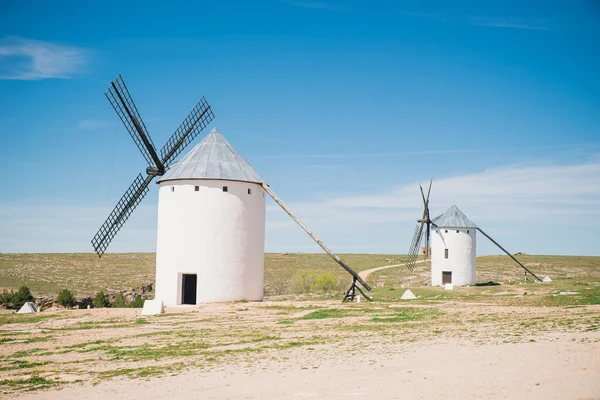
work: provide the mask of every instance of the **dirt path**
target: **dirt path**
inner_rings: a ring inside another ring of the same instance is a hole
[[[406,263],[399,263],[401,264],[396,264],[384,266],[382,266],[370,269],[359,272],[359,276],[364,280],[365,280],[373,273],[378,271],[396,267],[406,266]],[[416,261],[416,264],[422,263],[430,261],[429,259],[427,260],[422,260]]]
[[[293,357],[286,363],[257,359],[254,366],[228,365],[208,372],[192,370],[173,376],[143,380],[117,380],[100,383],[96,387],[89,384],[68,387],[61,391],[41,392],[23,395],[19,400],[35,400],[60,398],[97,400],[142,398],[147,400],[171,398],[252,399],[348,399],[507,399],[570,399],[591,400],[600,398],[600,358],[595,356],[600,352],[600,343],[577,343],[583,336],[575,334],[550,342],[477,345],[456,340],[446,343],[404,343],[386,346],[376,345],[370,346],[366,355],[354,358],[343,352],[333,358],[326,358],[314,353],[311,358]]]

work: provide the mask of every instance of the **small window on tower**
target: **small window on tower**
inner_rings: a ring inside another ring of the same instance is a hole
[[[445,233],[448,233],[448,230],[445,230]]]
[[[469,234],[469,230],[467,230],[467,234]]]
[[[199,190],[199,186],[195,186],[195,191],[198,192]]]
[[[248,194],[252,194],[251,191],[250,187],[249,189],[248,187]]]
[[[456,230],[456,233],[459,233],[459,230]]]
[[[445,259],[448,259],[448,250],[446,247],[445,252]]]
[[[228,192],[228,187],[227,186],[223,186],[223,192]]]
[[[174,193],[175,188],[173,185],[171,188],[172,193],[173,191]]]

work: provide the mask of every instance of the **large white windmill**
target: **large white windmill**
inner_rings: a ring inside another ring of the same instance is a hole
[[[120,75],[111,85],[106,94],[133,139],[149,164],[145,180],[140,173],[91,241],[95,250],[101,257],[112,240],[145,195],[152,180],[158,176],[159,192],[156,266],[156,286],[155,299],[168,306],[208,302],[246,300],[263,300],[265,219],[265,192],[269,194],[283,209],[298,224],[341,266],[352,275],[353,279],[344,299],[353,300],[357,290],[368,298],[357,283],[368,290],[372,289],[361,277],[326,246],[275,194],[265,182],[218,131],[214,129],[186,155],[175,163],[175,158],[206,126],[214,118],[210,106],[203,98],[167,142],[158,155],[143,122]]]

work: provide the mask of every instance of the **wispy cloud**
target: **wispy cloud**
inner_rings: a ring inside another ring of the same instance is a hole
[[[434,150],[411,151],[395,152],[376,152],[354,153],[310,153],[282,154],[267,156],[263,158],[304,159],[331,159],[364,158],[395,157],[416,156],[437,155],[450,154],[483,153],[487,154],[497,152],[501,153],[509,151],[513,152],[520,151],[531,151],[549,149],[566,148],[577,148],[591,150],[595,150],[599,148],[598,143],[576,143],[574,144],[566,144],[535,146],[526,146],[515,148],[503,148],[473,149],[456,149]]]
[[[573,165],[506,166],[470,174],[434,179],[430,204],[432,216],[439,215],[455,204],[486,231],[494,236],[509,248],[525,248],[531,252],[553,254],[598,254],[592,243],[593,232],[600,228],[600,185],[595,183],[600,173],[600,162],[595,161],[590,163]],[[413,226],[423,210],[417,183],[388,187],[384,190],[368,190],[359,195],[342,195],[302,202],[289,202],[289,206],[326,242],[337,241],[341,246],[334,251],[345,252],[367,251],[364,246],[380,243],[387,252],[404,252],[410,242]],[[267,218],[277,226],[277,235],[270,240],[281,248],[303,240],[302,236],[275,222],[285,220],[287,216],[273,205],[267,208]],[[482,242],[481,252],[485,255],[495,251],[489,243]]]
[[[81,48],[54,43],[27,39],[16,37],[5,37],[0,40],[0,79],[11,80],[36,80],[50,78],[58,78],[67,79],[82,70],[88,60],[88,52]]]
[[[272,138],[259,135],[245,133],[241,133],[242,135],[253,138],[259,139],[265,141],[281,144],[285,145],[289,143],[275,139]]]
[[[517,29],[530,30],[552,30],[552,29],[539,21],[535,22],[521,18],[492,17],[484,16],[477,16],[457,17],[453,18],[438,14],[407,11],[401,11],[400,14],[413,18],[424,19],[446,23],[465,24],[484,27]]]
[[[104,126],[105,122],[103,121],[91,119],[86,119],[79,121],[76,127],[76,130],[88,130],[93,129]]]
[[[343,11],[347,10],[344,7],[325,2],[311,1],[284,0],[283,2],[293,6],[305,8],[320,9],[325,9],[339,11]]]
[[[488,27],[509,28],[515,29],[536,30],[551,30],[549,27],[538,24],[533,24],[529,22],[519,18],[502,18],[480,17],[467,17],[467,22],[472,25]]]
[[[433,20],[443,22],[449,22],[449,19],[446,17],[438,14],[428,13],[417,12],[405,11],[400,11],[400,14],[410,17],[416,18]]]
[[[600,255],[596,240],[600,222],[600,186],[597,182],[600,171],[600,158],[590,162],[572,165],[512,165],[466,174],[434,179],[431,196],[431,212],[435,217],[455,203],[467,216],[484,229],[510,251],[523,251],[539,254],[565,254]],[[411,183],[395,184],[384,182],[368,190],[352,188],[352,192],[340,192],[336,195],[317,195],[310,201],[296,201],[292,198],[282,198],[288,205],[314,232],[337,252],[378,252],[401,253],[408,249],[416,220],[423,210],[417,181]],[[89,241],[112,208],[112,204],[27,204],[2,202],[0,209],[0,252],[56,252],[91,251]],[[273,202],[268,200],[266,212],[266,251],[285,251],[296,250],[320,252],[320,248]],[[156,241],[156,202],[148,201],[137,209],[110,247],[110,251],[153,251]],[[478,244],[479,254],[497,254],[498,250],[482,239]],[[303,181],[297,185],[298,194],[308,187]],[[429,177],[422,177],[423,184]]]
[[[281,158],[288,159],[292,158],[299,159],[334,159],[357,158],[367,158],[390,157],[413,155],[424,155],[445,154],[477,152],[481,150],[461,149],[454,150],[432,150],[405,152],[382,152],[360,153],[324,153],[302,154],[282,154],[263,157],[266,158]]]

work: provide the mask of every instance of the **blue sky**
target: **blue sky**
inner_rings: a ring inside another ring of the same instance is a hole
[[[135,176],[145,168],[145,162],[103,94],[111,80],[122,74],[157,147],[161,147],[202,95],[212,104],[217,128],[315,232],[337,252],[406,253],[421,206],[417,183],[434,178],[430,213],[438,215],[454,204],[509,250],[538,254],[599,255],[600,203],[600,4],[594,1],[460,2],[368,1],[226,1],[216,2],[104,2],[100,3],[3,1],[0,10],[0,155],[5,172],[0,195],[0,252],[91,252],[89,241]],[[156,238],[156,186],[110,245],[109,251],[154,251]],[[321,250],[272,202],[268,201],[266,251],[315,252]],[[478,254],[499,253],[481,236]]]

